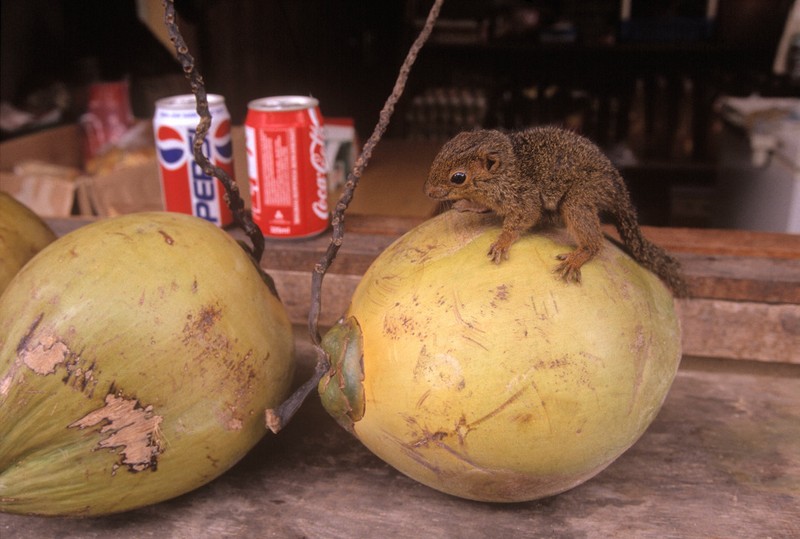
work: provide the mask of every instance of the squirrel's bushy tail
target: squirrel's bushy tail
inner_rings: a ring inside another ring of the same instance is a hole
[[[628,204],[622,204],[614,214],[616,225],[623,242],[635,260],[661,278],[678,298],[688,296],[688,286],[682,274],[680,263],[661,248],[645,238],[642,234],[637,221],[634,208]]]

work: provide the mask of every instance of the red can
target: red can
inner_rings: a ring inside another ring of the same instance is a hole
[[[118,141],[135,122],[130,103],[128,80],[122,80],[113,82],[100,82],[91,84],[88,89],[88,97],[87,110],[79,119],[84,135],[84,160],[87,162],[107,150],[109,146]]]
[[[245,126],[246,147],[253,219],[261,228],[265,236],[277,238],[295,238],[312,236],[324,232],[329,222],[327,171],[323,122],[316,99],[302,96],[278,96],[254,100],[249,103]]]
[[[232,215],[224,199],[224,187],[218,179],[205,173],[202,168],[194,159],[193,144],[199,119],[194,95],[186,94],[157,100],[155,115],[153,120],[164,204],[167,211],[189,214],[205,219],[219,226],[224,226],[232,222]],[[230,116],[222,96],[209,94],[207,98],[212,119],[210,128],[204,142],[203,153],[214,165],[224,170],[230,177],[234,179]]]

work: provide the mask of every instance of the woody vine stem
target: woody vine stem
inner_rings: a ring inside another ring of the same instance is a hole
[[[356,161],[352,171],[348,175],[343,191],[332,215],[332,237],[325,254],[313,268],[310,312],[308,321],[310,337],[317,354],[317,361],[313,375],[276,409],[266,409],[266,424],[275,434],[287,424],[330,367],[329,357],[322,347],[318,324],[322,304],[321,289],[324,277],[344,241],[344,218],[359,181],[375,147],[387,129],[396,105],[403,93],[411,69],[420,51],[431,34],[444,0],[435,0],[430,10],[423,28],[411,46],[401,67],[392,91],[380,112],[379,120]],[[165,22],[179,58],[197,101],[197,111],[201,118],[194,143],[195,158],[207,174],[212,174],[221,180],[226,190],[228,203],[238,224],[247,234],[253,243],[252,256],[259,262],[265,244],[261,232],[244,211],[244,206],[236,184],[224,171],[211,165],[202,153],[202,146],[211,122],[204,84],[177,26],[173,0],[164,0]]]
[[[204,81],[198,70],[178,27],[174,4],[174,0],[162,0],[165,11],[165,24],[185,74],[190,83],[191,90],[196,99],[196,109],[200,118],[193,142],[193,153],[195,160],[201,167],[205,174],[218,178],[222,183],[226,192],[225,196],[226,202],[232,213],[235,222],[249,238],[253,247],[247,250],[256,263],[259,264],[264,250],[264,238],[261,230],[252,220],[250,216],[245,210],[244,204],[237,183],[222,169],[213,165],[203,153],[203,146],[211,124],[211,118]]]
[[[343,242],[344,236],[344,219],[346,210],[352,200],[355,190],[375,147],[385,132],[397,103],[402,95],[412,66],[431,33],[440,11],[444,0],[435,0],[429,12],[425,24],[410,49],[400,69],[395,84],[380,113],[378,122],[356,161],[353,170],[349,173],[342,193],[333,213],[332,220],[332,237],[325,254],[315,266],[312,275],[312,284],[311,305],[309,315],[309,333],[317,355],[317,361],[313,375],[276,409],[266,409],[266,422],[269,429],[276,433],[286,425],[306,398],[314,389],[330,367],[330,361],[328,355],[321,346],[321,338],[318,328],[318,322],[322,304],[321,292],[322,282],[327,271],[334,260]]]

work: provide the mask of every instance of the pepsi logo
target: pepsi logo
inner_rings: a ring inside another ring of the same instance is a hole
[[[162,166],[170,170],[176,170],[185,164],[188,154],[188,146],[184,138],[180,132],[167,126],[160,126],[157,131],[156,136],[156,144]]]
[[[224,120],[215,128],[212,134],[212,143],[218,159],[224,163],[230,163],[232,159],[232,147],[230,129],[230,120]]]

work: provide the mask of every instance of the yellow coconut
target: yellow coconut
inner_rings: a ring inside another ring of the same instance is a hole
[[[54,515],[94,515],[127,510],[176,496],[206,483],[232,466],[266,433],[262,412],[282,402],[289,388],[293,370],[293,336],[287,313],[256,265],[228,234],[202,219],[173,213],[142,213],[105,220],[76,230],[47,246],[19,272],[0,299],[0,511]]]
[[[530,232],[511,247],[509,260],[495,266],[486,255],[500,231],[496,217],[451,211],[428,221],[406,234],[383,252],[365,274],[342,321],[325,336],[324,345],[332,357],[332,369],[319,385],[323,403],[332,415],[380,458],[414,479],[443,492],[475,500],[509,502],[531,500],[559,493],[582,483],[608,466],[640,437],[659,411],[677,370],[681,355],[679,324],[670,292],[658,279],[610,242],[582,270],[582,284],[566,283],[553,274],[557,255],[574,248],[564,230]]]
[[[41,249],[55,240],[56,236],[44,221],[30,209],[5,192],[0,192],[0,295],[18,270]]]

